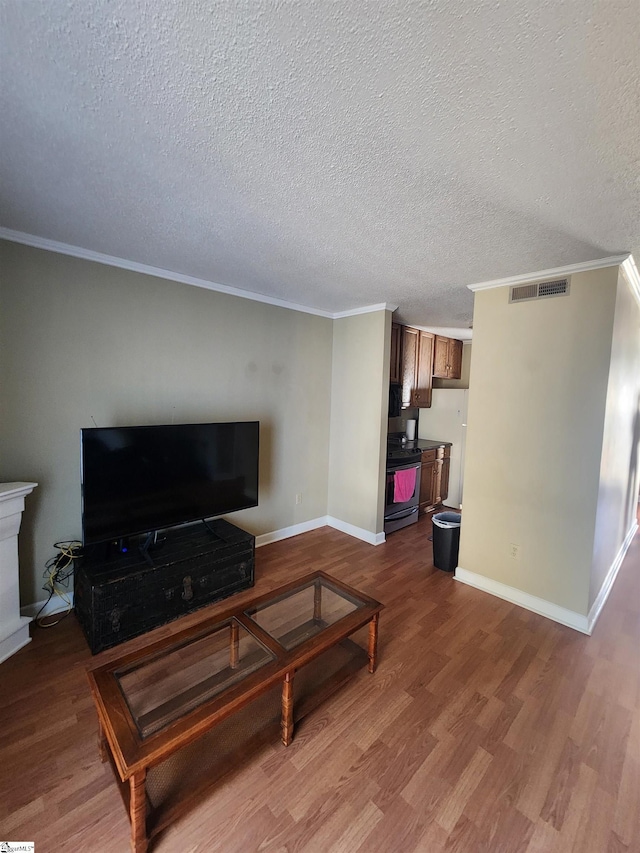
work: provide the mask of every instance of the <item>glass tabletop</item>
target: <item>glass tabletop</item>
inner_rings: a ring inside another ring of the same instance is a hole
[[[287,650],[293,649],[337,622],[347,615],[366,606],[365,602],[353,595],[347,593],[324,578],[318,578],[245,611],[245,615],[257,624],[275,639]]]
[[[143,739],[153,734],[208,700],[212,699],[277,657],[233,618],[204,634],[131,665],[115,671],[114,675],[127,704],[140,735]]]
[[[305,581],[285,592],[261,599],[255,604],[228,616],[225,620],[129,663],[120,665],[116,661],[110,670],[123,697],[139,734],[143,740],[159,732],[204,703],[218,697],[257,671],[319,634],[345,617],[371,605],[356,594],[345,590],[325,577],[316,577]],[[265,637],[265,633],[282,648],[281,652]]]

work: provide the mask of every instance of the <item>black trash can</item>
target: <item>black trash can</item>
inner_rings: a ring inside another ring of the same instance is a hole
[[[452,573],[457,566],[458,559],[461,517],[460,513],[448,511],[435,514],[432,518],[433,530],[433,559],[435,568]]]

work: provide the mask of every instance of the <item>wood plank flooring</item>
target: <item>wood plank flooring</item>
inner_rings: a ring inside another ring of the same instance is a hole
[[[286,852],[400,853],[454,851],[461,853],[618,853],[640,850],[640,536],[636,536],[592,637],[588,637],[457,582],[432,566],[429,519],[393,534],[377,549],[327,527],[257,550],[256,588],[236,596],[238,603],[318,568],[382,601],[377,673],[362,672],[300,723],[287,750],[276,738],[260,746],[206,797],[154,840],[151,851]],[[85,675],[86,667],[122,653],[124,645],[92,657],[73,615],[53,629],[33,629],[33,642],[0,666],[0,838],[35,841],[36,853],[65,849],[93,853],[129,850],[129,824],[110,767],[99,760],[96,717]],[[175,622],[127,644],[129,649],[177,630]],[[181,619],[180,628],[229,605],[228,601]]]

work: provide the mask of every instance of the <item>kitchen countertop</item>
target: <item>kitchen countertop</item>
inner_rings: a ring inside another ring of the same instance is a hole
[[[452,446],[452,442],[427,439],[420,439],[404,442],[401,447],[408,449],[428,450],[440,447]]]

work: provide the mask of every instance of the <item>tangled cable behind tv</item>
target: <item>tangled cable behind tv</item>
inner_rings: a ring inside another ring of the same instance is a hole
[[[58,553],[46,562],[43,574],[45,582],[42,588],[49,595],[34,619],[39,627],[46,628],[55,626],[70,613],[73,606],[69,591],[70,579],[74,572],[74,561],[81,555],[82,543],[76,540],[54,542],[54,547],[58,549]],[[50,617],[40,616],[50,603],[56,595],[66,607],[66,610],[53,612]]]

